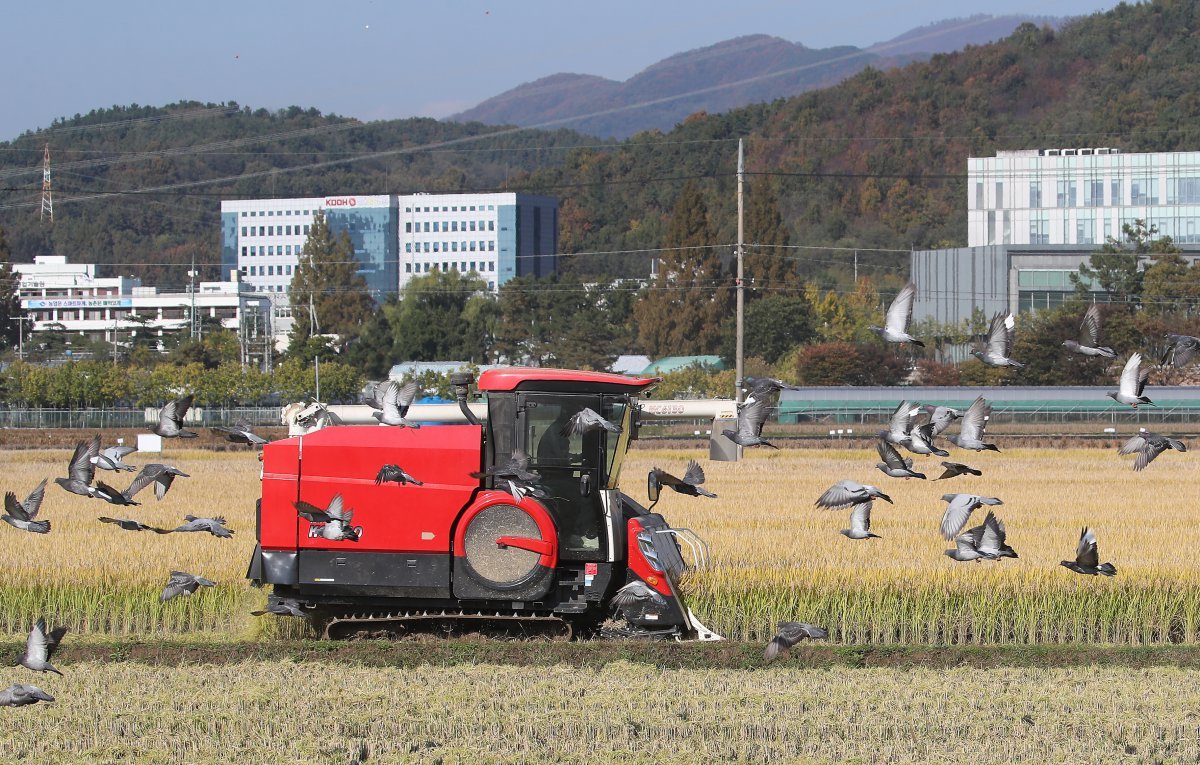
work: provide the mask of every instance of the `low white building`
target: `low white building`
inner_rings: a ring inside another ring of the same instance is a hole
[[[96,277],[94,264],[72,264],[63,256],[38,256],[32,264],[12,264],[19,279],[19,300],[29,320],[22,328],[24,337],[60,328],[68,333],[108,342],[128,343],[133,332],[148,331],[161,338],[164,334],[190,330],[193,315],[218,319],[223,327],[248,336],[270,336],[270,309],[266,298],[249,291],[232,270],[230,281],[200,281],[193,292],[160,292],[157,288],[144,286],[139,279],[131,277]],[[149,320],[145,328],[130,319],[135,316]]]

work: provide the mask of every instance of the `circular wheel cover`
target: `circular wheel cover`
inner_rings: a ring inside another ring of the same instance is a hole
[[[498,504],[484,509],[471,519],[464,535],[464,556],[472,569],[483,579],[497,586],[509,586],[519,583],[534,572],[541,556],[537,553],[513,547],[499,548],[495,541],[502,536],[512,536],[541,539],[541,533],[534,519],[519,507],[509,504]]]

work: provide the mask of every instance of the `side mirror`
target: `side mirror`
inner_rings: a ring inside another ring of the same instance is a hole
[[[651,503],[658,502],[660,491],[661,486],[653,471],[649,471],[647,479],[647,488],[648,498]]]

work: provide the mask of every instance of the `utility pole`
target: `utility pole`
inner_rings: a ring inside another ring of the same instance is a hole
[[[24,329],[23,331],[24,322],[33,320],[33,318],[29,316],[19,316],[9,319],[12,321],[18,322],[18,358],[22,361],[24,357],[23,350],[23,343]]]
[[[858,283],[858,253],[856,249],[854,252],[853,266],[854,270],[854,284],[857,285]]]
[[[190,337],[194,340],[198,339],[199,329],[199,324],[196,312],[196,301],[195,278],[196,274],[195,265],[195,255],[193,251],[191,258],[191,266],[188,272],[190,283],[191,300],[190,323]]]
[[[737,177],[737,212],[738,216],[736,256],[737,260],[736,295],[736,342],[735,401],[741,403],[743,399],[744,371],[744,233],[743,198],[744,166],[743,139],[739,139]]]

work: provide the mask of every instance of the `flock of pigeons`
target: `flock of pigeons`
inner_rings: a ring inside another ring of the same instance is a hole
[[[67,492],[88,498],[99,499],[116,506],[138,506],[135,495],[153,484],[156,500],[162,500],[177,477],[190,477],[176,467],[157,463],[145,465],[139,470],[123,461],[137,449],[123,444],[101,449],[101,435],[77,443],[65,477],[55,478],[55,482]],[[12,491],[5,494],[5,511],[0,519],[17,528],[32,533],[47,534],[51,532],[51,521],[38,518],[48,479],[43,479],[22,503]],[[68,629],[63,626],[47,632],[46,620],[40,619],[28,635],[25,652],[16,663],[33,671],[63,674],[49,662]],[[224,517],[202,518],[188,514],[183,525],[168,529],[151,526],[132,519],[100,516],[98,520],[128,531],[151,531],[157,534],[185,532],[207,532],[218,538],[231,538],[234,532],[225,526]],[[150,430],[164,438],[194,438],[198,434],[183,428],[183,420],[192,403],[193,396],[184,396],[170,402],[160,410],[159,422]],[[217,583],[204,577],[173,570],[159,600],[165,602],[179,596],[189,596],[201,587],[213,587]],[[0,706],[23,706],[43,701],[54,701],[53,697],[35,685],[15,684],[0,692]],[[240,423],[234,427],[211,428],[233,442],[255,445],[267,442]],[[128,488],[122,492],[96,477],[96,470],[137,473]]]
[[[943,439],[958,448],[979,452],[1000,450],[983,439],[993,406],[980,395],[964,413],[948,407],[900,403],[877,442],[878,469],[890,478],[927,479],[897,447],[918,455],[950,456],[935,441],[957,420],[960,431]],[[95,478],[97,469],[116,472],[137,471],[122,460],[137,449],[121,445],[101,449],[100,435],[77,444],[65,478],[54,479],[67,492],[121,506],[140,505],[133,497],[152,484],[161,501],[176,478],[189,476],[171,465],[146,464],[123,492]],[[956,545],[944,554],[956,561],[996,560],[1019,556],[1006,542],[1006,526],[991,509],[981,525],[966,529],[973,511],[982,506],[1002,506],[1000,498],[949,492],[941,497],[947,503],[939,531]],[[739,446],[779,448],[762,437],[763,425],[776,406],[775,393],[795,387],[771,378],[746,378],[746,399],[738,405],[737,429],[721,431]],[[893,501],[880,488],[847,479],[830,486],[814,503],[820,508],[851,510],[849,528],[839,532],[853,541],[881,538],[870,530],[873,500]],[[420,389],[416,381],[368,382],[359,397],[381,424],[417,428],[405,418]],[[323,509],[302,501],[295,502],[297,514],[310,522],[310,536],[357,542],[362,533],[339,494]],[[494,478],[518,500],[527,495],[547,498],[527,455],[517,449],[510,458],[471,476]],[[985,342],[971,353],[989,366],[1021,368],[1025,365],[1011,358],[1015,326],[1012,313],[994,315]],[[906,331],[918,289],[911,281],[900,291],[887,310],[884,325],[868,328],[887,342],[925,345]],[[22,503],[12,491],[5,494],[5,512],[0,519],[19,529],[35,533],[50,533],[50,520],[37,520],[47,481],[43,480]],[[1154,403],[1144,394],[1150,371],[1139,353],[1132,353],[1119,376],[1117,390],[1106,395],[1133,408]],[[20,664],[35,671],[59,672],[48,661],[67,630],[62,627],[47,633],[44,618],[31,631]],[[172,529],[156,528],[131,519],[101,516],[99,520],[129,531],[151,531],[158,534],[201,531],[226,539],[235,532],[225,527],[225,519],[186,515],[184,524]],[[655,502],[662,486],[689,496],[717,497],[703,487],[704,469],[693,459],[680,479],[654,466],[647,481]],[[1140,471],[1165,450],[1187,451],[1181,440],[1142,431],[1120,447],[1119,454],[1138,454],[1133,470]],[[1062,346],[1074,354],[1116,358],[1114,350],[1099,344],[1101,316],[1094,304],[1085,313],[1078,338],[1063,341]],[[1085,526],[1077,543],[1075,560],[1061,560],[1061,565],[1080,574],[1114,576],[1117,569],[1110,563],[1100,563],[1095,534]],[[779,622],[779,633],[767,645],[765,659],[773,660],[801,640],[828,638],[826,629],[800,622]],[[195,438],[197,434],[182,427],[193,396],[178,397],[163,407],[153,432],[165,438]],[[159,602],[216,585],[211,579],[172,570]],[[1163,362],[1184,366],[1200,353],[1200,337],[1170,334]],[[621,428],[590,409],[581,410],[562,426],[564,437],[602,428],[619,434]],[[54,699],[34,685],[17,684],[0,692],[0,706],[20,706]],[[638,581],[619,589],[611,604],[621,612],[633,603],[662,597]],[[306,617],[299,601],[272,597],[265,610],[252,613]],[[258,446],[267,442],[241,423],[231,428],[212,428],[233,442]],[[424,485],[395,464],[382,465],[374,481]],[[981,476],[983,472],[961,463],[943,460],[940,481],[963,475]],[[320,406],[310,417],[333,416]]]
[[[926,479],[927,475],[914,469],[913,459],[901,456],[901,448],[918,455],[950,456],[935,441],[957,420],[960,432],[942,438],[962,450],[999,452],[995,444],[986,442],[986,428],[993,406],[980,395],[964,413],[948,407],[913,404],[903,400],[891,416],[888,429],[879,433],[876,449],[881,461],[875,466],[889,478]],[[984,561],[1019,556],[1006,542],[1006,526],[990,508],[981,525],[966,528],[975,509],[1003,505],[999,498],[963,493],[946,493],[941,497],[946,504],[939,530],[945,539],[954,541],[955,547],[943,553],[955,561]],[[849,528],[839,532],[852,540],[879,538],[871,529],[871,510],[875,499],[893,502],[879,487],[843,479],[826,490],[815,502],[818,507],[836,510],[851,509]],[[762,426],[776,405],[775,394],[784,389],[797,389],[779,380],[746,378],[746,400],[739,405],[737,429],[722,432],[738,445],[776,447],[762,437]],[[1021,369],[1025,365],[1012,358],[1015,324],[1013,315],[1004,311],[993,316],[985,340],[971,354],[989,366]],[[1132,353],[1119,374],[1117,390],[1106,394],[1116,402],[1135,408],[1155,405],[1145,392],[1150,370],[1140,353]],[[887,310],[884,325],[869,328],[888,343],[924,344],[906,332],[918,288],[911,281],[900,291]],[[1113,349],[1100,344],[1101,316],[1098,305],[1091,305],[1084,314],[1078,337],[1061,342],[1069,353],[1113,359],[1118,355]],[[1166,450],[1187,451],[1183,441],[1143,430],[1118,448],[1120,455],[1138,454],[1132,468],[1139,472]],[[1084,527],[1078,539],[1073,560],[1063,560],[1059,564],[1078,574],[1114,576],[1117,568],[1111,563],[1101,563],[1094,531]],[[825,629],[800,622],[780,622],[778,635],[769,643],[764,657],[774,659],[803,638],[827,638]],[[1184,367],[1200,354],[1200,338],[1186,335],[1167,334],[1167,348],[1160,363]],[[958,462],[941,461],[943,472],[935,481],[963,475],[981,476],[983,472]]]

